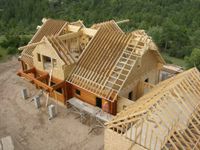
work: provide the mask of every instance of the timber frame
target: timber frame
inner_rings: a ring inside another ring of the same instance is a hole
[[[64,103],[66,103],[65,102],[67,98],[67,94],[66,87],[67,85],[65,81],[60,80],[53,77],[52,76],[51,81],[49,81],[50,79],[49,73],[38,70],[37,69],[33,67],[33,68],[24,71],[20,71],[16,74],[18,75],[25,78],[31,83],[35,85],[37,89],[38,88],[41,89],[51,94],[49,95],[51,96]],[[57,89],[61,89],[63,94],[58,94],[60,93],[56,92]],[[53,83],[53,85],[48,85],[49,82]]]
[[[41,88],[50,93],[51,96],[56,97],[55,94],[58,89],[62,88],[62,96],[57,97],[62,103],[66,104],[67,100],[74,96],[86,102],[96,106],[97,97],[101,99],[102,106],[108,102],[109,108],[108,112],[114,115],[117,113],[117,104],[118,100],[129,101],[127,98],[120,98],[120,92],[125,89],[129,80],[138,86],[150,89],[152,89],[157,82],[151,83],[144,83],[140,78],[141,75],[134,73],[139,72],[143,75],[153,70],[153,77],[157,78],[160,69],[165,62],[159,52],[157,47],[149,36],[145,32],[144,30],[138,30],[128,33],[124,33],[118,25],[119,24],[130,21],[126,20],[116,22],[113,20],[92,25],[90,28],[85,27],[82,21],[73,22],[69,22],[61,20],[43,19],[43,25],[38,27],[38,30],[29,43],[25,46],[19,48],[22,52],[19,61],[21,61],[22,69],[17,75],[24,77],[39,88]],[[148,58],[153,64],[150,69],[140,63],[147,63],[145,58]],[[138,89],[137,97],[141,96],[144,89],[140,88],[140,90]],[[136,80],[145,85],[142,86],[134,82]],[[80,90],[81,95],[76,94],[75,90]],[[132,80],[133,75],[138,75]],[[53,81],[53,85],[48,84]],[[89,97],[85,95],[90,95]]]
[[[126,35],[120,31],[108,31],[107,26],[103,26],[103,27],[99,29],[95,36],[91,41],[91,42],[83,53],[82,56],[78,62],[76,67],[71,73],[68,79],[69,82],[99,96],[104,98],[107,100],[112,102],[116,100],[118,95],[124,84],[128,78],[134,67],[141,66],[141,59],[146,53],[150,51],[155,54],[160,63],[163,64],[165,63],[158,51],[156,46],[151,39],[143,30],[139,30]]]
[[[175,150],[184,149],[192,149],[196,150],[200,149],[200,75],[199,71],[195,67],[178,75],[162,82],[154,87],[152,91],[142,97],[136,102],[117,115],[111,122],[107,123],[107,128],[105,132],[105,150],[118,149],[125,147],[122,149],[136,149],[140,150],[167,149],[165,150],[171,149]]]

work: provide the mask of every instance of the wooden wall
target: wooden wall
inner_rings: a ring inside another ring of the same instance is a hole
[[[122,89],[119,95],[124,97],[128,98],[128,93],[132,91],[133,93],[133,100],[135,100],[139,97],[137,96],[142,94],[138,94],[138,92],[141,93],[141,91],[137,88],[142,85],[140,85],[141,81],[145,81],[148,77],[149,83],[153,84],[157,84],[159,81],[159,72],[161,68],[160,69],[160,64],[158,60],[157,60],[155,55],[149,51],[142,57],[141,61],[141,65],[140,67],[136,66],[133,69],[133,70],[129,76]],[[145,93],[148,92],[148,89],[143,89],[144,94]]]
[[[146,150],[148,149],[141,147],[143,146],[140,146],[132,141],[128,139],[124,136],[121,135],[110,129],[106,128],[104,133],[104,150]]]
[[[96,106],[96,97],[98,97],[94,94],[87,91],[76,86],[72,85],[72,96],[75,97],[79,98],[81,100],[90,104],[94,106]],[[103,109],[103,105],[106,103],[108,103],[109,107],[108,113],[110,113],[114,115],[116,115],[117,111],[117,102],[115,101],[116,102],[111,102],[106,100],[102,98],[102,107]],[[80,92],[80,95],[76,94],[76,90],[77,88]],[[104,111],[106,111],[105,109]]]
[[[66,78],[64,73],[64,69],[63,69],[65,65],[65,64],[60,57],[59,57],[54,49],[48,41],[47,41],[44,43],[39,45],[34,49],[33,54],[33,59],[34,67],[37,69],[44,71],[51,71],[49,70],[45,70],[43,63],[44,61],[42,56],[46,56],[52,58],[52,59],[56,59],[57,65],[58,66],[54,67],[53,72],[53,76],[61,80],[64,80]],[[38,61],[38,56],[36,55],[40,54],[41,58],[41,61]]]

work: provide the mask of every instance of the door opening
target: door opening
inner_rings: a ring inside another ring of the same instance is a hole
[[[133,92],[131,92],[133,91],[129,92],[128,97],[129,100],[132,100],[133,96]]]
[[[102,108],[102,98],[96,97],[96,106],[100,108]]]
[[[149,82],[149,78],[147,78],[147,80],[146,78],[144,82],[148,83]]]

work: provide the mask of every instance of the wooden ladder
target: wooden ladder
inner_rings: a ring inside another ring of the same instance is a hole
[[[105,97],[109,99],[114,93],[114,98],[111,99],[114,101],[116,99],[118,94],[125,82],[131,72],[133,67],[134,67],[138,60],[138,58],[141,58],[142,54],[142,50],[140,50],[144,47],[139,45],[138,44],[140,40],[143,36],[141,36],[139,40],[137,40],[131,39],[125,48],[117,61],[115,65],[110,73],[110,75],[104,85],[105,89],[106,89],[104,93],[108,97]]]

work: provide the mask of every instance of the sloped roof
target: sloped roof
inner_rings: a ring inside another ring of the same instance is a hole
[[[66,24],[67,23],[66,21],[50,19],[47,19],[44,23],[38,31],[37,29],[37,31],[29,43],[30,44],[35,43],[41,41],[44,36],[46,36],[59,35],[63,28]],[[22,60],[32,66],[33,62],[33,55],[32,53],[34,49],[34,47],[30,48],[27,48],[22,51],[21,58]]]
[[[160,55],[157,48],[149,36],[143,31],[136,31],[129,34],[125,34],[121,32],[112,31],[103,25],[98,29],[97,34],[93,38],[84,51],[80,57],[80,59],[76,67],[72,72],[68,80],[70,82],[86,90],[106,99],[111,101],[116,100],[117,96],[129,75],[133,68],[140,60],[143,55],[149,50],[155,53],[158,59],[162,64],[164,61]]]
[[[131,35],[125,35],[124,33],[118,32],[108,31],[108,29],[102,28],[101,27],[86,48],[80,57],[79,62],[78,60],[77,66],[73,71],[71,75],[68,80],[70,82],[85,89],[95,93],[96,89],[101,89],[102,93],[98,95],[105,97],[106,95],[106,91],[110,92],[111,88],[105,87],[106,80],[108,80],[110,74],[117,61],[127,44],[130,40],[131,39]]]
[[[63,60],[65,64],[69,65],[75,63],[75,61],[73,57],[72,57],[70,52],[69,51],[69,50],[62,40],[59,40],[61,39],[57,36],[48,36],[47,38],[48,40],[51,44],[57,53],[59,57]]]
[[[196,149],[200,148],[200,82],[200,75],[199,71],[195,67],[178,75],[162,82],[156,86],[153,90],[139,99],[133,104],[117,115],[112,121],[107,124],[107,129],[119,134],[123,137],[125,137],[131,141],[133,141],[133,145],[137,144],[147,149],[181,149]]]
[[[108,31],[112,31],[124,33],[123,32],[121,29],[114,20],[110,20],[110,21],[101,22],[101,23],[94,24],[90,27],[93,29],[97,29],[102,28],[102,27],[107,29]]]

